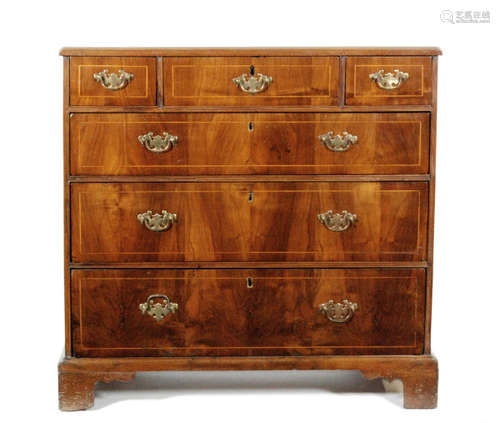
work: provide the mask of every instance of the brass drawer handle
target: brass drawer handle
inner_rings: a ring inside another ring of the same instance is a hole
[[[118,71],[119,75],[115,73],[109,74],[107,69],[104,70],[93,75],[96,82],[100,83],[105,88],[111,90],[119,90],[126,87],[127,85],[134,77],[133,73],[129,73],[122,70]]]
[[[352,145],[357,143],[358,137],[345,132],[341,135],[339,134],[335,135],[332,131],[319,136],[320,142],[324,145],[330,150],[336,152],[343,152],[348,150]]]
[[[345,298],[341,303],[336,303],[332,300],[330,300],[326,303],[320,304],[319,307],[319,311],[327,317],[329,321],[337,323],[344,323],[350,320],[353,316],[358,307],[357,303],[353,303]]]
[[[248,76],[248,74],[243,74],[239,76],[232,79],[236,86],[238,86],[243,92],[251,94],[256,94],[264,91],[268,88],[270,83],[273,81],[273,77],[268,76],[258,73],[256,78],[254,75]]]
[[[153,132],[146,133],[148,134],[138,136],[138,141],[148,150],[155,153],[160,153],[167,152],[172,149],[174,145],[178,144],[178,136],[171,135],[167,132],[163,132],[163,137],[159,135],[153,135]]]
[[[392,73],[388,73],[384,74],[384,70],[383,69],[369,75],[370,80],[376,81],[377,84],[381,89],[390,90],[398,89],[402,82],[408,80],[410,74],[403,72],[401,72],[397,69],[394,70],[394,74]]]
[[[158,321],[160,321],[170,313],[175,313],[178,309],[178,304],[170,302],[169,298],[165,295],[159,294],[153,294],[148,297],[145,303],[139,304],[139,308],[143,315],[147,313]],[[158,302],[153,301],[158,298],[163,300],[163,304]]]
[[[357,215],[344,210],[340,213],[333,213],[332,210],[328,210],[326,213],[318,214],[318,218],[321,223],[328,229],[335,232],[339,232],[347,230],[351,225],[357,223],[358,219]]]
[[[148,210],[147,212],[137,214],[137,218],[141,224],[144,224],[146,228],[152,231],[159,232],[164,231],[168,231],[172,227],[173,223],[177,222],[177,215],[173,213],[170,213],[162,209],[162,214],[152,214],[152,211]]]

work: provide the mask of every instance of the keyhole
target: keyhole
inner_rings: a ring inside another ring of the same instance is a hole
[[[252,64],[250,67],[250,75],[253,76],[255,75],[255,68]]]
[[[254,127],[254,126],[253,122],[249,122],[248,126],[248,130],[251,132],[253,131]]]
[[[253,202],[253,192],[251,192],[249,193],[248,202],[251,203]]]
[[[249,277],[247,277],[247,288],[253,288],[254,284],[253,286],[253,278]]]

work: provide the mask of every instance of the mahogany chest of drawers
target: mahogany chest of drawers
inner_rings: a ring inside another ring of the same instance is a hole
[[[64,410],[86,409],[92,405],[96,381],[130,380],[137,371],[191,370],[358,369],[368,378],[402,379],[406,408],[432,408],[437,402],[437,362],[430,351],[437,75],[437,48],[206,49],[95,49],[65,48],[61,53],[64,58],[65,310],[66,326],[65,357],[59,365],[60,407]]]

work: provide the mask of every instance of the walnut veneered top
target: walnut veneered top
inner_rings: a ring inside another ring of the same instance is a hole
[[[435,56],[443,54],[438,47],[316,47],[312,48],[308,47],[296,48],[222,48],[218,47],[212,48],[106,48],[94,48],[66,47],[61,49],[60,55],[65,56],[177,56]]]

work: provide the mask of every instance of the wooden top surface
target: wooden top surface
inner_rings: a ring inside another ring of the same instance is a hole
[[[65,56],[394,56],[434,56],[443,54],[438,47],[326,47],[278,48],[184,48],[106,48],[65,47],[61,49],[60,55]]]

